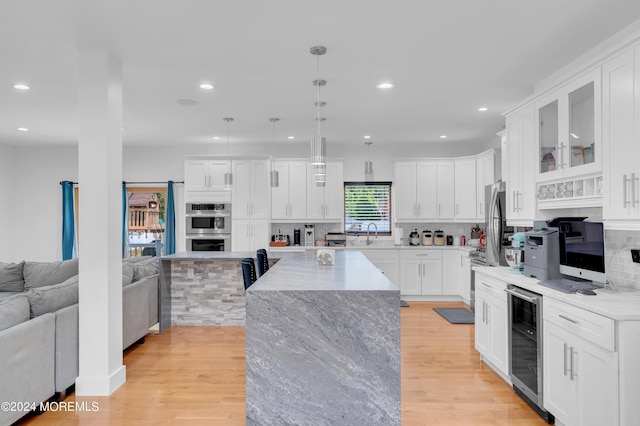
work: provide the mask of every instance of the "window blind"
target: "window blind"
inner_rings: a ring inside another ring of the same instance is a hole
[[[377,229],[378,234],[391,234],[391,182],[345,182],[344,186],[345,214],[345,232],[352,234],[366,232],[370,224],[374,224]],[[375,226],[371,226],[372,232]]]

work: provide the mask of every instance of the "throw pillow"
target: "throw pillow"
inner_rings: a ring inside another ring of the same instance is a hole
[[[128,285],[132,283],[133,281],[134,272],[134,268],[131,263],[126,262],[128,263],[123,263],[122,270],[122,283],[123,287]]]
[[[0,291],[9,292],[20,292],[24,291],[24,285],[23,270],[25,262],[23,261],[19,263],[4,263],[0,262]]]
[[[0,331],[10,328],[16,325],[29,320],[30,319],[29,312],[29,300],[23,295],[16,295],[0,301]]]
[[[34,262],[26,261],[24,267],[24,272],[25,290],[29,290],[33,288],[48,286],[60,283],[78,274],[78,258],[69,260],[48,262]]]
[[[54,312],[65,307],[78,303],[78,289],[79,277],[76,275],[61,283],[49,286],[40,287],[31,289],[27,293],[31,309],[31,317],[33,318],[49,312]]]
[[[158,274],[159,270],[159,260],[156,258],[151,258],[150,260],[138,262],[133,265],[134,273],[133,278],[133,282],[136,282],[145,277],[153,275]]]

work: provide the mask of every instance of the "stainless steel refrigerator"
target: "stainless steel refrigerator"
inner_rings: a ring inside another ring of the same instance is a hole
[[[506,203],[505,199],[506,187],[504,182],[500,181],[485,187],[485,225],[486,245],[485,249],[487,266],[508,266],[504,254],[504,249],[512,245],[508,238],[513,232],[513,227],[506,226]]]

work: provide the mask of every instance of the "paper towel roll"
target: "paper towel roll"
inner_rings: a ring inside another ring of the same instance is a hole
[[[403,243],[403,228],[397,227],[394,230],[394,244],[398,246],[402,245]]]

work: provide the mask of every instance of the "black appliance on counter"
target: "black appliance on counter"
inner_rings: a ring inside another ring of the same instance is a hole
[[[325,235],[327,236],[326,237],[327,245],[331,247],[342,247],[346,246],[346,233],[330,232]]]

